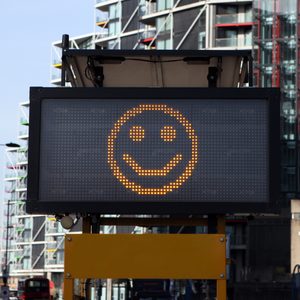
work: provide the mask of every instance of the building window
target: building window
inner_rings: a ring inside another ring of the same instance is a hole
[[[166,17],[160,17],[162,18],[157,18],[156,21],[156,26],[157,30],[159,30],[161,32],[170,31],[171,29],[171,19],[169,16],[166,21]]]
[[[110,5],[109,8],[109,18],[110,20],[118,18],[120,18],[120,10],[118,6],[120,5],[116,4],[113,4],[115,5]]]
[[[218,5],[216,10],[216,14],[218,15],[229,14],[237,14],[238,12],[238,6],[236,5]]]
[[[117,39],[113,39],[115,40],[112,40],[108,42],[108,49],[120,49],[119,42]]]
[[[228,29],[218,28],[217,31],[216,43],[216,47],[236,47],[238,44],[237,36],[238,32],[237,29]]]
[[[173,2],[175,1],[171,0],[157,0],[157,11],[165,10],[170,8],[172,7],[174,3]]]
[[[31,229],[31,219],[29,218],[25,218],[25,220],[24,224],[26,229]]]
[[[157,40],[156,45],[157,45],[156,48],[159,49],[172,49],[171,44],[171,40],[169,39],[165,39],[167,40]]]
[[[108,28],[109,35],[116,35],[120,33],[121,31],[121,25],[119,21],[114,21],[116,22],[110,22]]]
[[[26,270],[30,269],[30,258],[23,258],[23,269]]]
[[[245,5],[245,22],[251,22],[253,21],[252,6],[253,5]]]
[[[156,41],[156,48],[159,49],[172,49],[171,40],[171,19],[170,17],[166,19],[166,17],[156,18],[156,27],[158,31],[158,35]]]
[[[29,230],[25,230],[24,233],[23,238],[24,236],[24,242],[30,242],[31,240],[31,232]]]
[[[112,5],[109,6],[109,16],[108,31],[109,35],[116,35],[120,33],[121,31],[120,12],[119,3]]]
[[[251,46],[252,44],[252,31],[250,28],[249,30],[245,30],[245,40],[244,45],[247,46]]]

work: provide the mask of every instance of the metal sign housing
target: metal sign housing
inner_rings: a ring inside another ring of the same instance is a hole
[[[51,214],[63,213],[142,214],[183,214],[255,212],[274,211],[278,203],[279,191],[279,95],[278,89],[187,88],[45,88],[31,88],[30,101],[30,124],[28,190],[27,212]]]
[[[251,51],[247,50],[138,50],[71,49],[64,49],[62,59],[62,70],[65,70],[67,75],[65,79],[71,83],[72,87],[186,87],[207,87],[211,76],[216,78],[215,87],[239,87],[243,86],[245,81],[249,80],[249,85],[252,86],[252,64]]]

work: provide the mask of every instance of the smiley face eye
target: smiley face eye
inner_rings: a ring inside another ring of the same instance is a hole
[[[143,127],[141,126],[132,126],[130,129],[129,134],[130,138],[135,142],[140,142],[144,139],[145,135],[145,131]]]
[[[176,137],[176,130],[171,126],[164,126],[161,130],[160,135],[161,133],[161,138],[166,142],[172,142]]]

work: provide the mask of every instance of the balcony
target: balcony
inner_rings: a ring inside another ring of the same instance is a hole
[[[27,189],[27,183],[19,183],[17,186],[16,191],[20,192],[28,190]]]
[[[19,153],[21,154],[19,155],[17,164],[19,167],[23,165],[26,165],[28,162],[28,152],[21,152],[23,153]],[[21,169],[19,170],[23,170],[21,171],[26,172],[25,170]]]
[[[150,28],[152,29],[146,30],[141,34],[140,43],[147,45],[151,45],[150,44],[154,47],[155,47],[155,41],[153,41],[154,38],[156,33],[156,29],[154,28]]]
[[[15,263],[14,265],[14,269],[17,270],[23,270],[23,264],[21,263]]]
[[[282,68],[282,72],[286,74],[287,75],[295,74],[296,72],[296,66],[295,64],[291,64],[287,63],[288,64],[284,64],[280,67]]]
[[[14,193],[16,191],[16,187],[14,186],[12,187],[5,188],[5,192],[8,193]]]
[[[297,45],[296,41],[297,40],[293,38],[285,41],[284,42],[289,49],[295,49]]]
[[[118,3],[118,0],[96,0],[96,4],[95,7],[100,10],[106,12],[110,11],[109,10],[109,6],[113,4]]]
[[[109,19],[107,19],[103,20],[103,17],[97,16],[96,19],[96,25],[104,29],[106,29],[108,27]]]
[[[296,24],[297,21],[296,12],[289,14],[285,14],[281,16],[283,20],[284,20],[289,24]]]
[[[47,226],[46,232],[48,233],[46,234],[55,234],[59,233],[58,225],[53,225],[55,224],[57,223],[52,224],[51,226]]]
[[[56,68],[61,69],[62,65],[61,59],[53,59],[52,64],[53,67]]]
[[[251,14],[223,14],[221,15],[216,15],[216,22],[215,27],[232,27],[251,26],[253,25],[252,16]]]
[[[30,104],[30,102],[28,101],[24,101],[26,102],[21,102],[20,105],[21,106],[27,107],[28,108]]]
[[[5,181],[10,181],[19,179],[18,178],[18,173],[16,169],[7,169],[7,171],[5,173]]]
[[[22,216],[26,214],[26,212],[24,208],[24,205],[23,207],[19,207],[17,210],[17,214],[18,216]]]
[[[51,79],[50,77],[51,84],[58,85],[62,84],[61,83],[61,70],[57,68],[52,68],[51,71]]]
[[[156,8],[156,4],[151,2],[146,1],[146,3],[141,5],[140,6],[139,8],[140,16],[143,16],[150,15],[156,12],[157,11]]]
[[[21,139],[26,139],[27,140],[29,135],[28,134],[28,127],[27,129],[21,130],[20,129],[18,138]]]
[[[64,262],[63,259],[57,260],[59,259],[53,258],[47,258],[45,261],[45,265],[47,266],[51,266],[51,267],[53,266],[60,267],[64,268],[63,267]]]
[[[7,162],[6,164],[6,168],[9,169],[16,169],[17,167],[16,162],[12,161],[14,162],[9,161],[11,162]]]
[[[22,117],[20,119],[20,124],[23,125],[28,126],[29,125],[29,121],[28,118]]]
[[[241,38],[233,37],[231,38],[216,38],[215,41],[215,47],[221,47],[219,48],[228,47],[235,47],[233,48],[242,47],[251,47],[252,45],[252,39],[250,38]]]

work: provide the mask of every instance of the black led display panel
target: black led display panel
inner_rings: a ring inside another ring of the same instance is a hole
[[[159,214],[188,213],[213,213],[267,211],[275,209],[278,196],[279,102],[278,91],[271,89],[157,89],[61,88],[31,88],[28,201],[27,210],[31,213],[73,213],[77,212],[118,213],[144,213]]]

